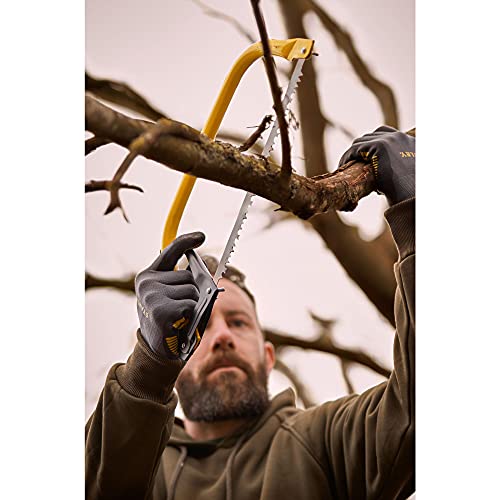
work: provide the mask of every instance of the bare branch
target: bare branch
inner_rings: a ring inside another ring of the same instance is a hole
[[[86,91],[91,93],[99,98],[126,108],[136,112],[147,118],[156,121],[167,116],[155,108],[143,97],[134,90],[128,85],[124,83],[105,79],[100,79],[90,76],[88,72],[85,72],[85,87]]]
[[[358,229],[343,222],[335,211],[331,211],[327,214],[322,214],[310,219],[310,223],[344,268],[352,280],[358,285],[368,298],[390,322],[394,324],[393,306],[395,287],[393,263],[387,263],[386,254],[386,246],[374,241],[366,241],[360,237]],[[302,83],[297,89],[302,138],[305,160],[306,175],[310,177],[328,175],[325,145],[325,131],[328,123],[323,113],[320,103],[315,65],[313,60],[304,67],[304,77]],[[304,25],[303,19],[309,8],[309,3],[304,0],[279,0],[280,7],[289,36],[308,38]]]
[[[284,346],[297,347],[302,349],[319,351],[335,355],[344,360],[360,364],[369,368],[385,377],[389,377],[391,372],[390,370],[382,365],[369,355],[359,350],[355,350],[343,348],[333,343],[331,339],[324,336],[321,336],[313,340],[306,340],[298,337],[287,335],[272,329],[264,329],[264,333],[267,339],[277,348]]]
[[[348,369],[349,363],[343,359],[340,360],[341,366],[341,370],[348,394],[352,394],[356,392],[348,374]]]
[[[293,173],[287,186],[277,181],[280,177],[281,168],[267,159],[249,156],[241,153],[232,145],[204,140],[198,132],[184,124],[165,119],[165,124],[170,123],[175,126],[191,130],[188,137],[170,134],[162,137],[140,154],[179,171],[241,189],[252,192],[277,204],[284,210],[291,211],[299,217],[305,219],[330,210],[352,210],[358,201],[375,189],[375,181],[371,165],[359,162],[353,164],[347,169],[333,173],[324,178],[318,179],[304,177]],[[116,143],[129,148],[133,140],[155,125],[148,122],[129,118],[97,101],[90,96],[86,96],[86,129],[94,134],[108,137]]]
[[[329,119],[325,117],[325,123],[333,129],[337,129],[341,131],[348,139],[353,140],[357,137],[356,136],[352,131],[348,129],[344,126],[340,124],[335,123]]]
[[[202,8],[205,14],[214,18],[223,20],[234,26],[239,33],[252,43],[255,41],[255,37],[248,31],[245,28],[238,20],[233,17],[219,11],[207,5],[199,0],[191,0],[195,3]]]
[[[109,279],[97,277],[87,272],[85,274],[85,291],[94,288],[111,288],[119,290],[128,293],[135,294],[135,286],[134,282],[135,278],[135,275],[132,275],[123,279]]]
[[[313,340],[306,340],[295,336],[284,334],[273,329],[264,328],[263,331],[266,337],[275,347],[277,351],[285,347],[295,347],[307,350],[313,350],[334,355],[347,362],[354,362],[363,365],[384,376],[389,378],[390,373],[389,369],[383,366],[370,356],[362,351],[343,348],[336,345],[331,339],[321,335]],[[95,288],[111,288],[131,294],[135,294],[135,274],[132,274],[122,279],[112,279],[99,277],[87,272],[85,274],[85,291]],[[294,379],[284,372],[294,385],[306,395],[307,391],[299,389],[300,381]],[[301,397],[306,406],[306,401]],[[276,368],[281,369],[281,366]]]
[[[322,8],[314,0],[305,0],[309,7],[318,17],[327,31],[331,34],[336,44],[347,56],[356,74],[364,85],[372,92],[377,99],[383,112],[385,124],[397,128],[399,127],[398,111],[395,97],[391,87],[375,77],[359,53],[349,33],[345,30]]]
[[[261,13],[259,4],[261,0],[251,0],[251,4],[253,9],[259,32],[262,44],[264,61],[273,99],[273,107],[276,113],[280,131],[282,150],[282,171],[283,179],[287,179],[292,174],[291,157],[291,148],[288,133],[288,125],[285,116],[283,106],[281,100],[281,90],[279,86],[273,59],[271,54],[265,22]]]
[[[90,182],[85,184],[85,193],[100,191],[110,191],[111,181],[99,181],[91,180]],[[118,188],[129,189],[138,191],[142,193],[144,192],[140,186],[123,183],[119,183]]]
[[[276,359],[274,368],[284,374],[290,381],[293,385],[296,391],[298,396],[303,403],[305,408],[310,408],[316,404],[310,396],[309,391],[296,374],[283,360],[279,355]]]

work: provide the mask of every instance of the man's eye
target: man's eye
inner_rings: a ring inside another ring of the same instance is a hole
[[[247,324],[244,320],[238,319],[232,319],[228,321],[229,325],[238,328],[242,327],[247,326]]]

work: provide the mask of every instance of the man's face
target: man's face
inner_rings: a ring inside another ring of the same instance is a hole
[[[200,344],[179,375],[176,386],[182,408],[186,417],[191,420],[208,422],[261,415],[269,404],[267,389],[267,378],[274,364],[274,350],[272,344],[265,342],[257,320],[255,308],[248,295],[235,284],[223,278],[219,284],[226,290],[220,293],[214,305],[210,319]]]

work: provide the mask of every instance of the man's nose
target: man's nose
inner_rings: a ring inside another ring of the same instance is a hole
[[[231,349],[235,348],[233,335],[226,322],[224,318],[220,317],[212,319],[211,323],[208,328],[207,328],[210,340],[210,347],[211,351]]]

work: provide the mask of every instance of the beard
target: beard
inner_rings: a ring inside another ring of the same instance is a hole
[[[249,364],[230,352],[226,352],[221,356],[211,360],[200,372],[199,383],[196,382],[191,372],[183,370],[179,375],[176,386],[181,406],[185,415],[189,420],[208,423],[225,420],[254,417],[261,416],[270,404],[268,393],[266,368],[263,361],[255,371]],[[216,377],[209,381],[207,377],[222,361],[229,362],[244,371],[246,375],[244,382],[232,371],[218,373]]]

